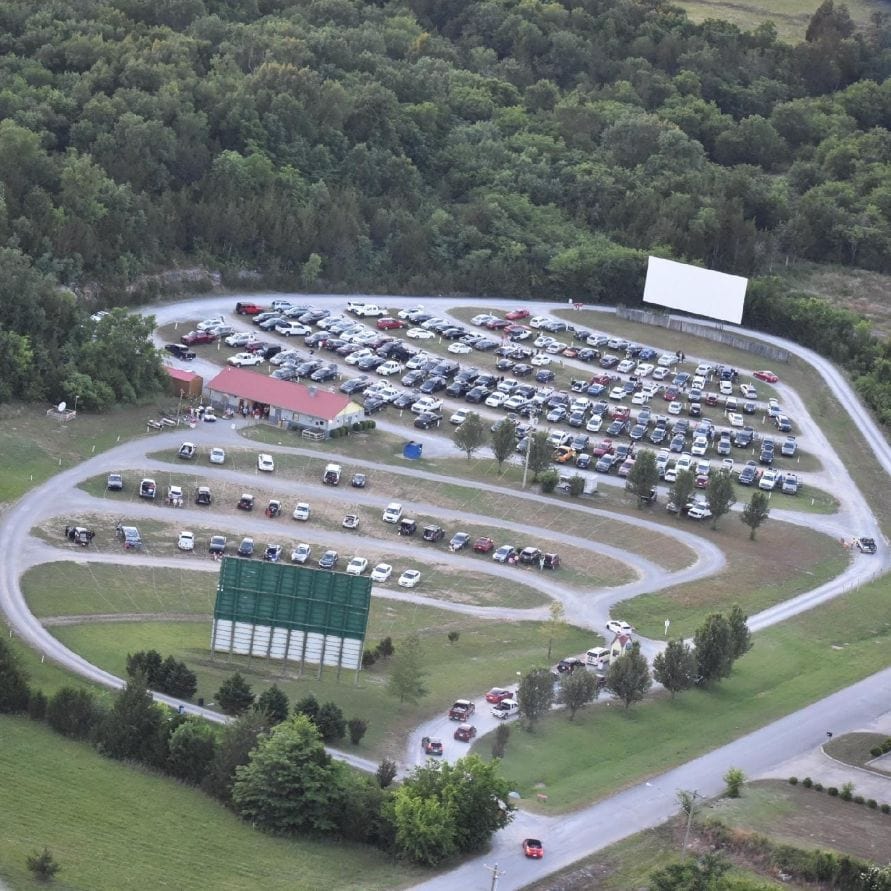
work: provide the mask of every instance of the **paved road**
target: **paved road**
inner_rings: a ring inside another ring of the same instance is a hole
[[[721,776],[728,766],[739,766],[751,776],[764,773],[793,754],[807,752],[822,740],[828,725],[837,733],[855,729],[889,710],[890,669],[683,766],[575,814],[545,819],[521,813],[513,825],[497,836],[492,852],[422,886],[433,888],[489,888],[492,878],[482,864],[497,862],[508,869],[499,886],[514,889],[647,826],[655,825],[676,811],[674,792],[680,788],[697,788],[702,794],[713,794],[721,788]],[[70,669],[107,686],[120,687],[121,681],[60,646],[28,611],[19,588],[20,569],[29,562],[28,530],[42,511],[33,504],[76,485],[78,480],[97,471],[92,464],[64,472],[7,511],[0,519],[0,540],[4,540],[6,552],[26,558],[21,561],[6,559],[0,566],[0,603],[18,634]],[[891,564],[886,548],[873,558],[855,559],[840,579],[752,619],[752,628],[763,628],[887,571]],[[886,471],[891,471],[891,450],[841,374],[822,358],[780,339],[766,337],[810,361],[839,400],[848,407]],[[882,539],[877,522],[842,465],[829,459],[828,472],[842,481],[843,521],[851,525],[846,534],[867,534]],[[236,297],[206,298],[150,309],[162,323],[185,316],[202,317],[221,309],[228,312]],[[526,862],[518,853],[520,839],[526,835],[542,835],[546,841],[549,856],[541,863]],[[422,299],[431,307],[438,303],[428,298],[388,298],[388,305],[409,306]],[[212,711],[186,704],[187,710],[215,720],[224,720]],[[159,443],[181,439],[181,434],[163,434],[152,438],[152,449]],[[534,312],[553,312],[554,304],[530,305]],[[798,423],[811,424],[802,406],[795,416]],[[782,396],[788,406],[795,406],[795,395],[786,389]],[[220,440],[237,432],[218,424]],[[505,307],[513,303],[487,300],[487,304]],[[107,455],[92,460],[106,468]],[[340,307],[346,296],[330,297]],[[159,696],[160,700],[176,706],[177,700]],[[798,517],[799,522],[815,523],[813,517]],[[134,443],[134,457],[145,443]],[[446,446],[434,437],[429,437],[440,449]],[[832,521],[820,519],[826,529]],[[325,302],[315,295],[312,302]],[[439,311],[447,311],[444,300]],[[364,770],[374,766],[360,763]]]

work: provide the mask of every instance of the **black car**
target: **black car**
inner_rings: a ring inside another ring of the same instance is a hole
[[[217,555],[221,555],[225,553],[227,541],[225,537],[221,535],[214,535],[210,540],[208,550],[210,554]]]
[[[606,432],[608,436],[616,436],[620,435],[624,432],[627,425],[627,421],[620,419],[616,419],[611,422],[607,428]]]
[[[591,465],[592,461],[592,456],[586,453],[578,455],[575,461],[576,466],[580,469],[589,469]]]
[[[862,553],[871,554],[875,554],[877,550],[877,546],[875,541],[873,538],[865,537],[861,537],[856,540],[857,547]]]
[[[263,556],[264,561],[276,563],[280,561],[282,552],[282,546],[277,544],[269,544],[266,548]]]
[[[655,445],[661,444],[665,439],[667,435],[667,431],[665,427],[655,427],[648,437],[651,443]]]
[[[442,420],[442,415],[434,412],[423,412],[414,420],[414,427],[421,429],[428,429],[439,426]]]
[[[548,383],[556,379],[556,375],[554,371],[547,369],[540,369],[535,376],[535,380],[540,383]]]
[[[557,668],[557,672],[561,674],[572,674],[575,670],[584,668],[582,660],[576,657],[569,657],[559,661]]]
[[[462,381],[454,380],[445,387],[445,394],[451,397],[460,398],[464,396],[471,388],[471,384],[466,381]]]
[[[310,379],[315,382],[326,382],[335,379],[339,374],[337,366],[323,366],[311,374]]]
[[[425,379],[425,373],[419,369],[412,369],[403,376],[401,380],[402,385],[409,387],[415,387],[422,383]]]
[[[390,403],[396,408],[402,410],[409,408],[417,401],[417,395],[412,392],[402,392],[395,397]]]
[[[368,415],[381,411],[386,406],[387,402],[382,397],[375,395],[366,397],[363,404],[364,412],[367,416]]]
[[[365,488],[367,484],[367,478],[365,474],[361,473],[357,473],[352,476],[351,481],[351,486],[357,488]]]
[[[320,558],[318,562],[319,568],[326,569],[335,569],[339,560],[339,556],[337,552],[333,550],[327,550]]]
[[[297,377],[308,377],[321,367],[323,363],[319,360],[312,359],[301,363],[294,368]]]
[[[491,392],[488,388],[481,386],[475,386],[465,394],[465,399],[468,403],[475,404],[481,403],[489,396]]]
[[[753,484],[757,474],[757,470],[755,466],[751,464],[748,464],[740,471],[738,479],[740,485],[749,486]]]
[[[471,536],[467,533],[462,532],[458,532],[451,538],[449,545],[449,550],[455,552],[463,549],[468,546],[471,540]]]
[[[370,371],[376,369],[386,361],[384,358],[376,355],[372,355],[361,359],[357,364],[357,368],[362,371]]]
[[[249,537],[245,537],[240,544],[237,550],[238,557],[252,558],[254,551],[254,543],[253,539]]]
[[[371,382],[368,377],[362,376],[362,377],[351,379],[343,382],[339,388],[342,393],[350,395],[360,392],[367,388]]]
[[[184,361],[191,361],[196,357],[196,353],[185,346],[181,344],[172,343],[170,344],[166,344],[164,348],[167,352],[171,353],[174,357]]]
[[[426,394],[432,394],[443,390],[447,385],[447,380],[445,377],[437,376],[433,376],[426,380],[419,388],[421,393]]]

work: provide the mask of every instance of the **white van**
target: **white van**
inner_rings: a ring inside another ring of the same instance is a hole
[[[602,647],[595,647],[586,651],[586,665],[598,668],[602,668],[610,662],[610,651]]]

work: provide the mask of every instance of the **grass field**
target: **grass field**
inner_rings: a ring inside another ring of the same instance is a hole
[[[852,802],[847,802],[829,795],[779,781],[748,783],[739,799],[719,799],[703,812],[703,816],[712,816],[744,831],[766,835],[777,843],[784,843],[811,850],[817,848],[845,853],[883,865],[891,862],[891,816]]]
[[[210,702],[222,679],[238,669],[245,673],[257,693],[275,681],[294,699],[312,692],[321,700],[334,699],[350,717],[365,717],[371,724],[359,751],[366,754],[399,753],[406,733],[421,720],[439,712],[445,702],[460,696],[477,696],[492,685],[516,682],[516,672],[546,662],[549,634],[540,623],[491,621],[450,613],[431,607],[373,599],[367,638],[372,647],[385,636],[392,636],[397,648],[407,634],[417,631],[423,642],[429,694],[418,708],[395,703],[386,692],[387,668],[380,664],[356,677],[352,672],[344,673],[338,683],[334,670],[326,669],[318,682],[314,666],[301,678],[298,667],[238,657],[209,656],[210,614],[214,588],[213,576],[169,570],[147,570],[151,587],[133,575],[137,572],[129,566],[125,575],[115,567],[86,566],[66,568],[63,563],[34,569],[24,578],[28,602],[39,615],[89,615],[113,613],[169,613],[172,618],[207,612],[208,621],[90,623],[52,627],[52,631],[64,644],[110,671],[123,674],[127,652],[151,648],[183,658],[199,675],[199,696]],[[553,637],[553,658],[582,651],[598,642],[597,634],[567,626]],[[459,641],[450,645],[446,634],[454,630],[460,633]]]
[[[774,23],[781,38],[793,43],[803,40],[810,19],[821,0],[753,0],[684,0],[678,4],[685,9],[692,20],[698,22],[708,19],[719,19],[731,22],[746,30],[752,30],[768,20]],[[862,26],[868,23],[870,15],[881,10],[881,4],[872,0],[847,0],[846,4],[855,22]]]
[[[886,608],[891,584],[882,580],[755,635],[755,648],[737,664],[731,677],[709,690],[691,690],[672,701],[666,696],[655,696],[627,711],[615,704],[599,703],[581,712],[573,723],[563,714],[550,715],[533,733],[513,732],[504,761],[504,771],[515,780],[528,805],[556,812],[573,809],[708,751],[886,667],[891,659],[891,616]],[[545,805],[534,804],[534,791],[546,791],[549,797]]]
[[[392,889],[414,884],[424,873],[397,864],[373,849],[347,843],[275,838],[253,831],[212,799],[172,780],[100,756],[89,746],[64,739],[42,725],[4,716],[0,721],[0,777],[7,804],[0,811],[0,875],[18,890],[46,887],[32,880],[26,866],[26,857],[48,845],[62,869],[52,887],[96,891],[118,891],[123,888],[230,889],[363,889]]]
[[[837,760],[863,768],[872,769],[868,763],[875,758],[869,751],[874,747],[879,746],[887,740],[888,736],[880,733],[854,732],[835,737],[825,743],[823,747],[826,753]],[[891,804],[891,791],[889,791],[889,804]],[[887,760],[883,763],[887,764]]]

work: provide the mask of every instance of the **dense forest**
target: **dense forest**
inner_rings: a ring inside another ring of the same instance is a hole
[[[118,296],[143,273],[197,259],[229,270],[256,269],[272,284],[290,288],[491,294],[638,303],[648,251],[754,277],[797,258],[891,271],[891,82],[891,24],[880,16],[858,32],[844,7],[823,2],[798,46],[780,42],[771,23],[748,32],[722,21],[692,24],[681,9],[657,0],[397,0],[373,3],[356,0],[0,0],[0,241],[37,275],[81,291],[97,283]],[[0,310],[0,328],[30,336]]]

